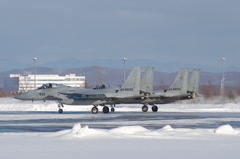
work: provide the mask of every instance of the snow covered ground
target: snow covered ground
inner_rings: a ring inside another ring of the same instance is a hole
[[[240,128],[232,128],[232,126],[227,124],[213,129],[198,129],[176,128],[172,128],[170,124],[156,130],[150,130],[138,125],[132,126],[122,126],[108,130],[109,129],[96,129],[86,126],[81,126],[81,123],[76,123],[71,129],[56,132],[18,133],[0,133],[0,155],[2,159],[9,159],[13,158],[30,159],[55,158],[59,159],[68,158],[81,158],[85,159],[90,158],[118,159],[127,158],[141,159],[152,158],[158,158],[174,159],[179,158],[190,159],[215,158],[219,159],[234,158],[240,158],[239,148],[240,140]],[[159,111],[168,112],[240,112],[240,104],[229,103],[223,104],[184,104],[177,104],[159,105]],[[0,111],[57,111],[56,103],[50,102],[43,103],[41,102],[24,102],[9,98],[0,98]],[[124,111],[141,112],[141,105],[122,105],[117,107],[115,111]],[[90,111],[91,106],[65,106],[64,111]],[[23,116],[18,118],[27,118]]]
[[[233,130],[230,125],[225,125],[215,130],[209,129],[173,129],[168,125],[156,131],[151,131],[139,126],[131,126],[121,127],[109,130],[93,129],[86,127],[80,128],[80,124],[76,124],[71,130],[67,130],[51,133],[1,133],[0,138],[1,143],[0,146],[1,158],[7,159],[12,158],[32,159],[53,158],[59,159],[68,158],[102,158],[107,159],[138,158],[142,159],[149,158],[159,158],[174,159],[179,158],[190,159],[215,158],[219,159],[234,158],[239,158],[240,156],[239,150],[240,136],[239,137],[240,130]]]
[[[219,103],[220,99],[216,99],[207,101],[205,101],[200,98],[196,99],[196,103],[190,101],[193,101],[191,100],[183,101],[179,104],[180,103],[164,104],[159,104],[158,107],[158,111],[163,112],[240,112],[240,103],[232,103],[216,104],[214,103]],[[57,111],[58,109],[57,104],[53,101],[45,101],[47,102],[39,101],[33,101],[35,102],[27,101],[23,101],[12,98],[0,98],[0,111]],[[123,112],[141,112],[141,110],[142,104],[118,104],[116,108],[116,111]],[[63,110],[66,111],[86,111],[90,112],[92,107],[91,105],[87,106],[76,106],[66,105]],[[149,106],[149,110],[150,112],[150,108]]]

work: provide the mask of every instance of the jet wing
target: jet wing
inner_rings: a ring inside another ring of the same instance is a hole
[[[166,97],[185,97],[190,95],[188,94],[177,94],[167,93],[159,96]]]
[[[120,95],[116,95],[113,97],[111,98],[137,98],[146,97],[143,95],[130,95],[132,96],[124,95],[126,96]]]
[[[59,92],[59,94],[67,95],[68,96],[74,98],[74,97],[83,98],[134,98],[143,97],[145,96],[138,94],[140,95],[136,95],[130,94],[132,95],[124,94],[117,94],[118,90],[110,91],[112,92],[100,90],[88,90],[90,91],[76,92],[72,93],[72,92],[67,93],[65,92]]]
[[[67,95],[95,95],[104,94],[107,92],[100,90],[90,90],[88,91],[74,92],[59,92],[60,94]]]
[[[108,92],[109,91],[97,90],[89,90],[89,91],[73,92],[58,92],[61,94],[73,97],[76,96],[74,97],[89,98],[107,98],[116,97],[113,94],[114,91]]]

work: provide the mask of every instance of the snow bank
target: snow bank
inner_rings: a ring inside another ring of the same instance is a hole
[[[223,125],[221,126],[220,126],[214,130],[215,133],[220,134],[231,134],[236,135],[239,133],[237,132],[233,129],[231,125]]]
[[[155,131],[153,130],[149,130],[141,126],[123,126],[115,128],[109,130],[103,129],[93,129],[88,127],[88,126],[83,127],[82,128],[80,123],[76,123],[73,127],[68,133],[64,133],[67,131],[56,132],[56,137],[58,136],[71,137],[69,138],[75,137],[86,138],[106,138],[104,137],[113,138],[147,138],[186,138],[187,134],[193,134],[191,129],[174,129],[169,125],[164,126],[163,128]]]
[[[229,125],[224,125],[219,127],[214,130],[204,129],[194,129],[180,128],[174,129],[169,125],[167,125],[160,129],[156,130],[149,130],[141,126],[122,126],[117,128],[109,129],[111,130],[99,129],[94,129],[87,127],[89,126],[81,127],[80,123],[76,123],[73,127],[68,133],[65,133],[67,131],[62,131],[62,132],[66,134],[62,136],[74,137],[83,138],[81,137],[100,138],[106,138],[104,137],[113,138],[145,138],[152,138],[173,139],[186,139],[197,138],[199,137],[204,138],[209,135],[212,136],[215,134],[226,134],[235,135],[239,134],[239,132],[235,130]],[[60,135],[61,133],[56,132],[57,135]]]
[[[81,125],[82,124],[78,123],[74,125],[72,129],[72,133],[78,133],[81,128]]]
[[[81,127],[81,125],[82,124],[78,123],[74,125],[71,131],[67,134],[64,136],[68,136],[71,134],[76,137],[85,137],[89,136],[94,137],[107,137],[105,136],[112,137],[116,137],[116,134],[119,138],[119,134],[121,136],[129,135],[133,135],[133,136],[138,134],[143,135],[147,132],[151,132],[151,131],[143,127],[139,126],[124,126],[116,128],[110,130],[100,129],[94,129],[90,128],[86,125],[85,127]]]
[[[72,129],[72,132],[70,132],[76,135],[76,136],[81,137],[87,136],[95,133],[96,131],[93,129],[88,129],[90,128],[86,125],[85,127],[81,127],[80,123],[78,123],[74,125]]]
[[[167,125],[163,127],[162,130],[171,131],[174,129],[169,125]]]
[[[113,129],[108,132],[112,133],[125,134],[134,134],[144,132],[150,131],[145,128],[141,126],[123,126],[121,127],[120,127]]]

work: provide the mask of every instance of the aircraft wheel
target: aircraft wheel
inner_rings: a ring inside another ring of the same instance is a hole
[[[59,108],[58,113],[62,114],[60,113],[63,113],[63,111],[64,110],[60,109]]]
[[[147,112],[148,110],[148,108],[145,104],[142,108],[143,113],[144,112]]]
[[[98,108],[94,106],[91,111],[93,114],[97,114],[98,112]]]
[[[111,112],[114,112],[115,110],[115,108],[111,108]]]
[[[157,112],[158,111],[158,107],[154,105],[153,107],[152,105],[152,110],[153,112]]]
[[[104,106],[102,111],[104,112],[102,113],[106,113],[105,114],[109,112],[109,108],[106,106]]]

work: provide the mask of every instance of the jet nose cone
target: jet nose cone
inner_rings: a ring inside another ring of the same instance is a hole
[[[16,99],[21,99],[21,94],[14,97]]]
[[[26,99],[27,95],[24,93],[22,94],[20,94],[14,97],[15,99],[19,99],[22,100]]]

